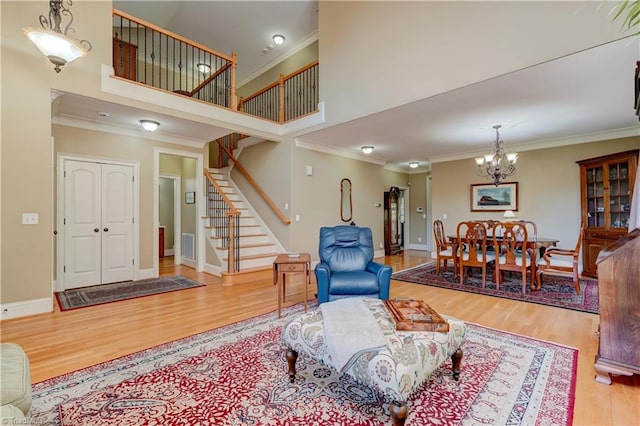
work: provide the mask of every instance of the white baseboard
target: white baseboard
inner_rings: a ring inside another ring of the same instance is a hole
[[[174,249],[165,249],[164,252],[164,256],[173,256],[174,254]]]
[[[221,267],[209,264],[205,264],[204,271],[205,272],[216,276],[221,277],[222,271]]]
[[[2,320],[22,317],[39,314],[53,312],[53,297],[37,299],[20,302],[9,303],[0,305],[1,316]]]
[[[189,266],[195,269],[196,267],[196,263],[194,260],[185,258],[186,257],[182,257],[181,260],[181,264]]]
[[[409,244],[409,249],[413,250],[428,251],[427,245],[425,244]]]
[[[148,269],[142,269],[138,270],[137,279],[144,279],[155,278],[154,273],[154,269],[152,268]]]

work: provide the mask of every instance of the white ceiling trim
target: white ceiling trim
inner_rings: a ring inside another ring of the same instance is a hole
[[[318,152],[334,155],[366,162],[378,165],[384,165],[387,163],[383,160],[377,159],[373,157],[369,156],[354,154],[353,152],[323,145],[313,144],[308,143],[302,141],[295,137],[294,140],[296,147]]]
[[[95,122],[84,119],[80,119],[65,115],[60,114],[52,118],[52,123],[58,125],[83,129],[93,131],[97,131],[106,133],[145,139],[202,149],[208,141],[202,141],[191,138],[179,137],[173,137],[169,135],[149,132],[141,129],[139,126],[135,128],[127,127],[120,125],[116,126],[111,124],[107,124]]]
[[[291,49],[290,49],[283,54],[273,59],[237,83],[237,87],[241,87],[248,83],[267,71],[298,52],[312,43],[318,40],[318,30],[316,30],[304,38]]]
[[[571,136],[564,138],[559,138],[543,140],[537,142],[522,144],[509,144],[509,151],[518,152],[559,147],[586,143],[623,138],[628,137],[640,136],[640,124],[637,126],[609,131],[597,132],[589,134]],[[483,151],[467,152],[460,154],[436,156],[429,158],[430,164],[478,157],[487,154],[487,148]]]

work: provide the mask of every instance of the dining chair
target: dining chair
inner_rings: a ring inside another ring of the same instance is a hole
[[[528,232],[525,224],[517,222],[499,222],[494,225],[493,234],[493,244],[496,249],[495,271],[494,273],[496,285],[498,290],[503,279],[503,272],[507,271],[520,272],[522,280],[522,292],[526,295],[526,281],[527,273],[532,271],[532,252],[536,248],[528,248]],[[531,281],[533,285],[534,275],[531,273]]]
[[[580,287],[578,274],[579,270],[578,260],[585,226],[582,222],[574,250],[552,247],[547,249],[541,259],[538,260],[536,267],[536,279],[537,285],[536,289],[540,290],[542,282],[542,274],[547,273],[566,275],[569,274],[573,277],[573,283],[576,294],[580,295]]]
[[[440,220],[435,220],[433,224],[433,230],[436,242],[436,248],[437,252],[436,257],[436,274],[439,274],[441,262],[444,262],[444,270],[446,273],[448,260],[452,260],[454,269],[454,274],[457,275],[456,265],[457,267],[456,256],[454,252],[456,244],[447,241],[447,238],[445,234],[443,222]]]
[[[484,288],[486,284],[486,276],[488,264],[495,260],[495,255],[492,253],[487,253],[487,230],[485,225],[479,221],[467,221],[465,222],[460,222],[457,227],[457,238],[459,247],[467,247],[460,251],[460,256],[458,262],[459,266],[460,284],[462,286],[464,282],[464,274],[465,268],[472,267],[482,268],[482,287]]]

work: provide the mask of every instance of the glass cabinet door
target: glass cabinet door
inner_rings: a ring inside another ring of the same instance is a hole
[[[627,160],[615,163],[608,163],[609,209],[609,226],[612,228],[627,228],[630,220],[630,200],[631,196],[630,192],[629,171],[629,164]]]
[[[588,227],[605,227],[605,207],[604,184],[604,168],[601,166],[591,167],[586,169],[586,190]]]

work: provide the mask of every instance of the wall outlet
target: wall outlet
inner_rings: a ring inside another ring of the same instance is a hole
[[[384,246],[383,242],[380,242],[379,245],[380,248],[384,248]]]
[[[448,219],[448,215],[445,213],[442,215],[444,220]]]
[[[420,237],[418,237],[418,241],[419,243],[422,242],[422,238]]]

